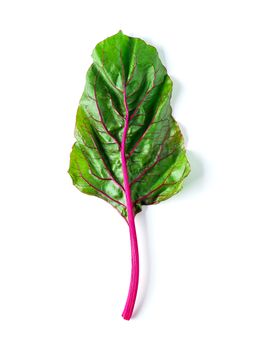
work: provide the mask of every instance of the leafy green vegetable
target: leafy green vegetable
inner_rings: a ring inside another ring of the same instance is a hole
[[[156,204],[176,194],[182,187],[183,180],[189,173],[190,167],[187,159],[181,132],[171,113],[170,101],[172,90],[172,82],[158,56],[157,50],[140,39],[129,37],[120,32],[98,44],[92,54],[94,62],[87,72],[85,88],[79,104],[77,113],[75,133],[76,140],[71,153],[69,172],[73,180],[74,185],[81,191],[87,194],[96,196],[110,203],[122,215],[129,225],[132,255],[132,267],[130,288],[123,314],[124,319],[130,319],[135,303],[138,285],[139,273],[139,259],[134,216],[141,211],[142,205]]]

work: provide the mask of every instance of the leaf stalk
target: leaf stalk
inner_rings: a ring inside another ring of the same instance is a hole
[[[124,129],[121,144],[121,157],[123,176],[123,180],[126,199],[126,203],[129,229],[130,233],[131,253],[131,274],[130,285],[128,294],[125,306],[123,311],[122,316],[125,320],[130,320],[132,315],[136,299],[138,289],[139,277],[139,255],[137,237],[134,216],[133,204],[131,196],[131,192],[127,165],[125,149],[126,142],[129,125],[129,111],[127,102],[126,89],[125,85],[124,92],[124,103],[126,112]]]

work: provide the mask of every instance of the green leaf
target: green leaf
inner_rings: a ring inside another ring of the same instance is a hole
[[[77,113],[75,133],[76,140],[71,153],[69,172],[73,180],[74,185],[81,191],[87,194],[96,196],[107,201],[118,210],[123,217],[127,219],[127,210],[121,153],[122,144],[126,119],[128,118],[127,133],[124,144],[124,150],[129,182],[130,192],[134,215],[141,210],[141,206],[159,203],[177,193],[182,187],[183,179],[189,174],[190,168],[186,155],[182,134],[178,125],[173,118],[170,103],[172,88],[172,82],[160,60],[156,49],[152,46],[148,45],[141,39],[129,37],[120,32],[98,44],[92,54],[94,62],[87,72],[85,88],[79,104]]]
[[[183,179],[188,175],[190,168],[186,155],[181,132],[171,113],[170,101],[172,89],[172,82],[160,60],[155,48],[146,44],[143,40],[129,37],[120,32],[115,35],[103,41],[97,45],[92,55],[94,61],[87,73],[85,89],[80,101],[77,116],[75,133],[76,141],[71,152],[70,167],[69,172],[75,185],[80,191],[104,199],[117,209],[128,223],[130,232],[132,266],[129,292],[122,316],[127,320],[131,318],[135,303],[139,279],[139,257],[137,239],[134,217],[141,209],[142,205],[148,205],[158,203],[172,196],[182,188]]]

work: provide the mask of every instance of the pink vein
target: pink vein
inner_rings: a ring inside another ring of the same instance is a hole
[[[145,195],[138,198],[135,202],[136,203],[140,202],[141,200],[145,199],[151,195],[153,193],[162,187],[166,185],[167,184],[163,183],[156,188],[149,192]]]
[[[169,173],[164,180],[162,184],[161,184],[157,187],[149,192],[147,194],[140,197],[134,202],[137,203],[148,197],[159,189],[163,187],[163,186],[167,186],[176,184],[178,182],[170,183],[165,183],[166,181],[169,177],[173,171],[173,168]]]
[[[99,106],[97,95],[96,84],[97,86],[97,77],[96,75],[96,79],[94,87],[94,91],[95,101],[100,118],[100,120],[106,133],[113,139],[120,149],[120,144],[119,142],[111,133],[107,128],[107,126],[106,126],[102,115],[101,110]]]
[[[99,192],[101,194],[106,197],[110,200],[115,202],[120,205],[125,207],[125,205],[119,201],[117,200],[116,200],[103,191],[99,189],[93,185],[84,177],[79,168],[78,167],[79,171],[80,177],[91,187],[95,190]]]
[[[103,157],[92,135],[86,128],[85,126],[84,126],[92,141],[94,146],[98,153],[102,162],[103,162],[104,166],[108,173],[111,177],[111,179],[117,186],[121,188],[122,191],[124,191],[124,189],[122,185],[115,179]],[[82,137],[82,139],[85,145],[85,146],[89,147],[88,146],[84,140]]]
[[[137,66],[137,59],[136,57],[135,61],[132,71],[130,77],[127,82],[126,84],[126,88],[131,81],[132,81],[135,71],[135,70]]]
[[[144,97],[139,103],[132,115],[130,116],[130,120],[132,120],[136,115],[141,105],[143,104],[147,97],[150,93],[156,86],[155,84],[156,80],[156,76],[159,69],[156,71],[153,65],[154,73],[154,78],[152,83],[152,87],[147,91]]]
[[[133,113],[130,117],[130,120],[132,120],[136,115],[139,109],[146,99],[147,97],[150,93],[155,87],[155,85],[153,85],[146,93],[145,95],[139,103],[135,109]]]
[[[155,162],[143,170],[143,172],[139,175],[131,182],[131,186],[135,183],[139,181],[144,175],[161,161],[165,159],[171,155],[174,151],[165,156],[161,158],[161,154],[164,147],[166,141],[168,137],[169,132],[169,128],[166,133],[163,141],[160,148],[156,158]]]
[[[114,88],[119,92],[123,93],[123,91],[116,86],[111,80],[108,76],[107,72],[106,72],[104,64],[104,60],[105,56],[104,47],[102,49],[102,66],[100,66],[102,69],[107,79],[110,84]]]
[[[159,106],[156,112],[151,121],[144,132],[135,144],[132,149],[129,153],[127,157],[127,158],[131,158],[130,157],[133,153],[139,144],[143,139],[151,126],[153,124],[157,114],[158,114],[159,110],[162,107],[160,106]]]
[[[113,102],[112,96],[109,94],[109,98],[111,102],[112,108],[117,115],[121,118],[124,119],[124,116],[121,114],[120,113],[116,108]]]
[[[92,175],[96,178],[100,180],[107,181],[112,181],[112,178],[105,178],[101,177],[94,173],[90,166],[90,165],[87,158],[86,159],[86,155],[84,155],[85,160],[89,167],[89,169],[88,169],[91,175]],[[94,149],[96,149],[95,147]]]
[[[104,178],[99,176],[93,172],[91,168],[89,170],[91,174],[95,177],[100,180],[107,181],[107,180],[110,181],[113,179],[111,178]]]

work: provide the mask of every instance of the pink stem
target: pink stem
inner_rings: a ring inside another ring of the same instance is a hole
[[[127,135],[129,124],[129,112],[127,103],[126,90],[126,86],[124,89],[124,101],[126,112],[124,129],[121,144],[121,157],[123,176],[125,194],[126,198],[126,202],[128,219],[128,223],[130,232],[131,252],[131,260],[132,264],[131,269],[131,277],[129,290],[128,295],[125,306],[123,311],[122,316],[125,320],[130,320],[132,315],[136,299],[138,287],[139,277],[139,258],[137,238],[134,218],[133,205],[129,180],[125,151],[125,147]]]

